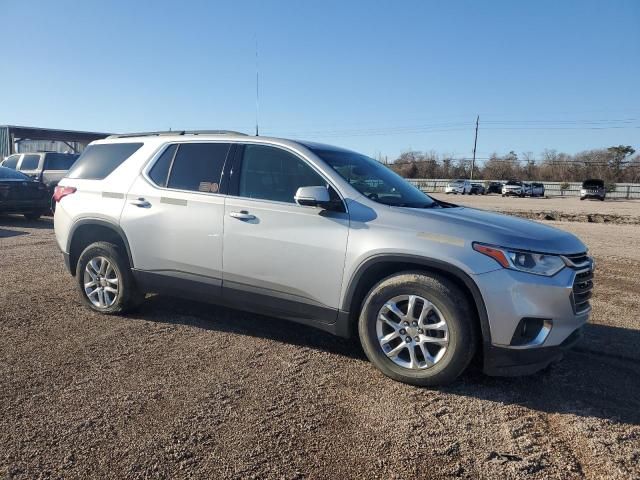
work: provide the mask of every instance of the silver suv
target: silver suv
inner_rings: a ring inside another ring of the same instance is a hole
[[[593,263],[584,244],[571,234],[538,223],[438,201],[421,192],[380,163],[356,152],[321,144],[244,135],[231,132],[174,132],[114,136],[92,143],[56,189],[55,234],[85,305],[101,313],[120,313],[139,305],[148,291],[211,302],[296,321],[343,337],[358,336],[368,359],[392,379],[419,385],[436,385],[452,381],[465,370],[475,356],[488,374],[522,374],[539,370],[560,357],[564,349],[575,342],[589,316]]]

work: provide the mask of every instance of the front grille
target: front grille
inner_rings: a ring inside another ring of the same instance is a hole
[[[589,267],[588,269],[577,272],[573,284],[572,301],[574,313],[578,314],[587,311],[590,307],[590,303],[589,301],[592,296],[593,284],[593,270]]]
[[[581,269],[585,267],[591,267],[591,258],[586,254],[588,253],[584,252],[582,253],[569,255],[565,255],[564,258],[570,262],[565,262],[571,267],[575,269]]]

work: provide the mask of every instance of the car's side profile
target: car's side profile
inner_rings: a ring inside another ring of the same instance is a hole
[[[11,213],[23,214],[29,220],[36,220],[49,209],[49,196],[46,187],[42,183],[28,177],[22,173],[10,168],[0,166],[0,214]]]
[[[50,199],[56,186],[61,178],[63,178],[80,155],[72,153],[46,152],[31,152],[10,155],[2,164],[3,166],[17,170],[34,180],[42,183],[47,189]]]
[[[418,385],[436,385],[453,381],[477,355],[489,374],[515,374],[535,371],[549,364],[577,339],[589,315],[593,265],[584,245],[573,235],[529,221],[457,206],[434,200],[379,163],[360,154],[327,145],[229,133],[168,133],[121,135],[92,143],[56,189],[55,234],[70,271],[75,277],[82,300],[91,308],[102,313],[120,313],[137,306],[150,291],[217,303],[300,322],[343,337],[358,336],[368,358],[390,378]]]

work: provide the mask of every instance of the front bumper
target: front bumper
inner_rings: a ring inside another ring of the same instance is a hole
[[[589,319],[591,308],[575,313],[572,301],[577,270],[567,267],[552,277],[539,276],[507,269],[501,269],[478,275],[475,279],[485,303],[490,331],[490,341],[485,342],[484,353],[484,369],[487,374],[500,375],[531,373],[542,368],[561,357],[563,352],[579,339],[579,331]],[[522,319],[540,319],[550,325],[548,333],[530,343],[520,344],[514,343],[517,328]]]
[[[523,192],[519,190],[506,190],[508,191],[503,191],[503,193],[502,194],[506,196],[522,196],[523,194]]]
[[[554,346],[524,349],[515,349],[486,345],[484,349],[484,357],[483,370],[485,374],[493,376],[515,376],[533,374],[545,368],[549,365],[562,359],[564,353],[577,343],[583,337],[583,327],[579,327],[558,346]]]

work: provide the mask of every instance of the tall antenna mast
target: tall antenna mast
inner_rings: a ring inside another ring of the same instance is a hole
[[[256,35],[255,50],[256,76],[256,124],[255,135],[259,137],[259,79],[258,56],[258,46],[257,37]]]

